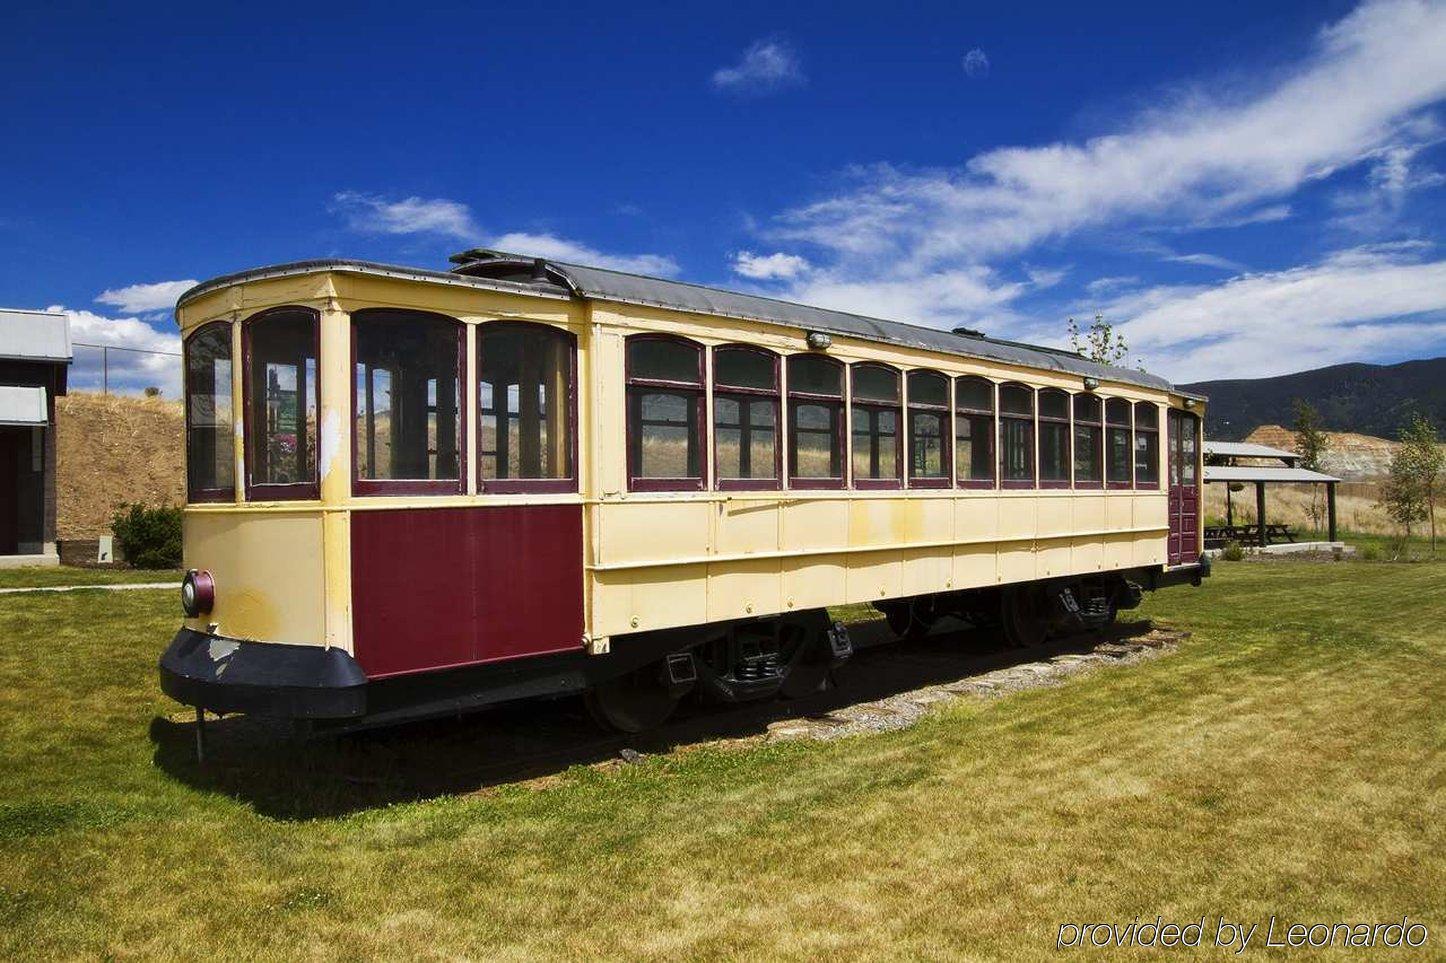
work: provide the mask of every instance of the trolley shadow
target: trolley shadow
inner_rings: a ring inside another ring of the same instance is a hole
[[[1006,648],[997,631],[952,626],[922,639],[895,642],[882,621],[853,626],[859,650],[839,675],[837,687],[806,699],[691,708],[657,731],[639,735],[602,735],[576,698],[518,703],[458,717],[449,717],[344,735],[297,738],[285,722],[240,716],[207,721],[205,763],[196,760],[196,724],[156,716],[149,727],[156,764],[171,776],[198,789],[226,794],[273,818],[301,820],[332,817],[398,802],[477,792],[561,773],[571,767],[619,759],[625,750],[654,755],[709,741],[760,735],[776,720],[815,716],[848,706],[1072,652],[1088,651],[1103,640],[1136,637],[1153,628],[1148,621],[1117,624],[1105,632],[1062,639],[1029,649]]]

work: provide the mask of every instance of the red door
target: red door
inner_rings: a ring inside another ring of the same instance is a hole
[[[1169,413],[1168,459],[1169,463],[1168,508],[1169,515],[1168,564],[1173,565],[1195,562],[1198,558],[1199,471],[1198,467],[1199,421],[1193,414],[1173,409]]]

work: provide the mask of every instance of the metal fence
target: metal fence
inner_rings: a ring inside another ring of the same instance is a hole
[[[181,353],[151,349],[144,349],[75,341],[72,346],[99,349],[102,353],[102,394],[108,394],[110,378],[109,352],[114,351],[173,357],[178,358],[182,357]]]

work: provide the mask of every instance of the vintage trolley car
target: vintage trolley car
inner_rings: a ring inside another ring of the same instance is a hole
[[[598,718],[623,730],[655,725],[689,692],[726,701],[814,691],[851,651],[847,634],[826,616],[826,606],[871,601],[901,633],[921,630],[946,613],[997,617],[1017,644],[1106,622],[1148,588],[1199,581],[1209,570],[1199,551],[1200,399],[1154,376],[962,330],[948,332],[591,267],[473,249],[440,272],[337,259],[286,264],[218,278],[187,291],[176,308],[185,343],[188,497],[184,518],[184,624],[159,663],[164,691],[195,708],[368,725],[531,697],[583,692]]]

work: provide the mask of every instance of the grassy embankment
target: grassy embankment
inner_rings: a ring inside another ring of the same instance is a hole
[[[418,799],[402,784],[384,807],[346,805],[375,786],[308,780],[306,756],[359,749],[322,744],[300,748],[268,787],[233,769],[197,773],[176,710],[155,690],[154,657],[176,627],[172,593],[35,595],[0,597],[0,955],[7,957],[531,958],[615,956],[633,959],[962,957],[1051,958],[1059,922],[1229,916],[1250,922],[1420,919],[1432,927],[1428,956],[1446,935],[1446,672],[1446,569],[1436,565],[1222,564],[1206,589],[1162,592],[1140,614],[1167,618],[1195,634],[1175,655],[988,702],[952,702],[909,731],[828,742],[699,748],[612,770],[570,769],[541,788],[517,786]],[[375,780],[441,728],[487,735],[486,717],[392,737],[373,761]]]

